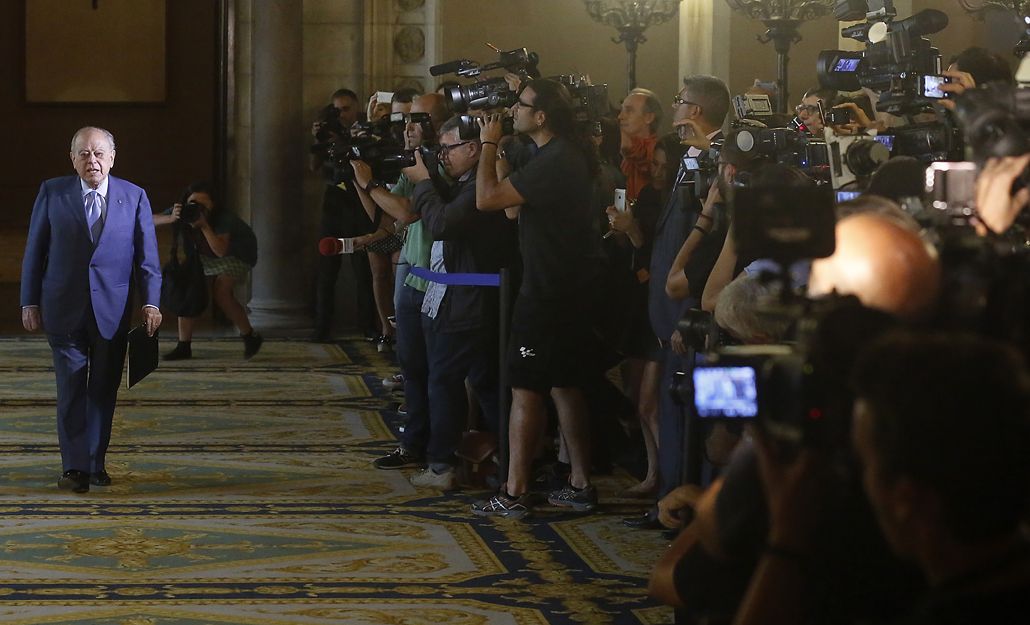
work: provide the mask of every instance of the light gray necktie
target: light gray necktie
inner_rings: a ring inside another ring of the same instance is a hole
[[[89,191],[86,196],[86,218],[92,241],[96,243],[102,228],[101,213],[102,215],[101,204],[102,200],[100,194],[96,191]]]

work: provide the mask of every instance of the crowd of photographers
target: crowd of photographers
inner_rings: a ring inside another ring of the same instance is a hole
[[[456,60],[438,69],[471,79],[487,69],[504,69],[506,76],[443,87],[386,109],[382,92],[370,98],[364,123],[355,93],[339,90],[327,118],[315,125],[312,164],[325,172],[324,278],[320,278],[318,339],[328,335],[333,285],[343,252],[364,275],[366,334],[397,351],[402,386],[408,415],[398,449],[374,462],[379,469],[417,469],[412,484],[449,491],[463,483],[458,452],[473,430],[508,439],[507,474],[495,476],[497,493],[472,505],[472,514],[522,519],[543,503],[586,513],[599,505],[591,474],[611,466],[611,429],[640,431],[640,482],[622,494],[655,502],[645,514],[623,520],[630,529],[676,529],[675,542],[652,573],[652,594],[682,609],[683,622],[794,623],[886,622],[906,616],[916,623],[1006,622],[1030,609],[1030,546],[1023,531],[1030,491],[1030,250],[1028,233],[1030,110],[1006,60],[977,47],[958,54],[946,70],[925,36],[944,28],[934,10],[897,21],[889,1],[849,33],[869,45],[864,53],[829,51],[820,56],[818,79],[789,116],[775,113],[778,93],[761,83],[735,99],[717,76],[685,77],[670,108],[647,89],[634,89],[611,111],[605,91],[574,77],[538,78],[535,56],[516,49],[491,66]],[[504,269],[513,273],[515,301],[503,312],[497,287],[482,280]],[[504,358],[497,352],[502,313],[511,313]],[[511,393],[510,415],[498,381],[502,365]],[[669,111],[675,133],[657,133]]]

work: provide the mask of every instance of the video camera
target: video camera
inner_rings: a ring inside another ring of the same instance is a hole
[[[316,134],[315,137],[317,142],[322,143],[328,143],[333,141],[334,136],[340,137],[348,135],[348,130],[344,128],[339,118],[339,114],[340,110],[331,103],[319,111]]]
[[[514,105],[516,95],[509,87],[503,76],[478,81],[469,85],[459,85],[448,89],[444,95],[449,108],[456,113],[463,113],[471,109],[504,108]],[[482,72],[499,69],[518,74],[524,81],[538,74],[537,65],[540,57],[534,52],[528,52],[526,48],[519,48],[506,52],[498,51],[499,57],[498,61],[482,65],[468,59],[462,59],[435,65],[430,68],[430,74],[434,76],[453,74],[464,77],[478,77]]]
[[[757,313],[794,321],[794,336],[790,342],[760,345],[733,345],[721,338],[722,333],[707,314],[691,310],[677,326],[687,343],[703,354],[702,363],[678,375],[674,392],[680,401],[693,406],[694,417],[701,420],[749,421],[780,442],[790,446],[822,444],[842,419],[825,418],[836,410],[833,397],[827,397],[820,368],[814,366],[809,347],[825,317],[839,310],[857,305],[857,299],[836,297],[813,300],[794,293],[788,268],[797,260],[827,257],[835,250],[835,218],[832,192],[826,185],[807,187],[774,186],[737,189],[731,204],[737,246],[742,256],[773,259],[780,267],[780,273],[767,279],[782,284],[778,295],[772,294],[757,306]]]
[[[923,36],[939,32],[948,25],[948,15],[936,9],[926,9],[906,19],[898,20],[893,0],[838,0],[835,16],[842,21],[865,19],[865,23],[845,28],[841,32],[842,36],[868,44],[864,51],[825,50],[818,55],[817,68],[820,83],[823,87],[846,91],[857,91],[863,87],[879,92],[878,110],[897,115],[918,113],[947,95],[938,88],[947,79],[941,75],[942,65],[940,52]]]
[[[352,159],[367,162],[372,169],[374,179],[381,180],[396,180],[402,169],[416,164],[414,150],[406,148],[405,133],[408,124],[413,123],[422,125],[424,132],[430,132],[432,127],[430,115],[426,113],[393,113],[388,117],[377,121],[356,123],[350,132],[342,136],[339,141],[315,144],[311,151],[319,155],[339,169],[345,179],[350,179],[352,172],[349,164]],[[422,147],[423,156],[435,163],[435,151]],[[432,175],[436,168],[427,160]]]
[[[718,165],[719,151],[722,146],[722,140],[712,142],[712,147],[707,151],[695,156],[689,156],[687,152],[683,155],[675,184],[677,188],[687,186],[692,187],[694,197],[703,201],[707,196],[713,182],[718,174]]]
[[[572,100],[574,121],[582,129],[589,130],[591,134],[600,135],[600,120],[611,110],[608,95],[608,89],[606,84],[594,85],[583,75],[566,74],[550,77],[550,79],[563,84],[568,90]]]
[[[826,142],[792,128],[741,128],[736,135],[737,146],[742,152],[759,155],[770,161],[796,167],[815,180],[827,180],[829,175],[829,160]]]
[[[743,94],[732,97],[732,102],[734,110],[738,119],[753,119],[758,121],[762,121],[773,116],[775,111],[773,105],[769,96],[762,94]]]
[[[981,162],[991,157],[1016,156],[1030,152],[1030,89],[994,83],[964,93],[956,99],[955,113],[963,130],[967,146],[971,149],[974,159]]]

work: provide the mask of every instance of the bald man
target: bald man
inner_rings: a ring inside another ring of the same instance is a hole
[[[716,581],[714,589],[700,580],[719,579],[729,571],[750,571],[749,559],[757,556],[751,546],[762,544],[768,521],[763,507],[752,504],[762,496],[754,451],[748,446],[738,451],[726,472],[701,496],[693,485],[677,488],[658,504],[665,523],[672,523],[674,513],[687,507],[695,511],[695,522],[678,538],[653,571],[650,588],[653,597],[673,605],[689,604],[707,593],[728,592]],[[920,238],[918,232],[895,205],[868,202],[849,205],[853,209],[867,211],[844,216],[836,225],[837,247],[832,256],[814,261],[809,281],[809,295],[815,297],[832,293],[855,295],[865,305],[909,320],[929,314],[936,303],[942,277],[936,251]],[[902,603],[912,592],[910,572],[901,571],[894,577],[893,563],[885,557],[884,545],[876,544],[876,548],[862,551],[862,565],[874,566],[881,573],[862,580],[876,582],[866,596],[885,596],[886,589],[895,588]],[[858,513],[845,516],[846,527],[853,529],[856,542],[873,534],[872,517]],[[849,326],[849,333],[873,334],[874,322],[865,329]],[[886,599],[881,607],[887,615],[899,607]],[[860,600],[847,608],[864,610],[870,607]],[[676,580],[690,580],[688,586],[679,586]],[[857,561],[849,561],[849,567],[859,569]],[[850,366],[840,363],[844,371]]]
[[[866,306],[895,314],[906,319],[919,318],[930,312],[937,299],[941,278],[941,272],[936,251],[913,230],[900,221],[881,214],[861,213],[842,218],[836,226],[836,250],[832,256],[813,262],[809,285],[809,295],[815,297],[835,291],[841,295],[854,294]]]

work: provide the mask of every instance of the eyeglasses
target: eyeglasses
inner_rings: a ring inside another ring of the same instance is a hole
[[[809,114],[813,114],[817,112],[819,108],[818,105],[804,104],[800,104],[795,107],[795,112],[799,114],[805,112]]]
[[[521,108],[522,107],[533,109],[539,108],[535,106],[535,105],[523,102],[521,99],[517,99],[515,104]]]
[[[470,140],[460,141],[460,142],[449,145],[440,145],[439,150],[440,156],[446,156],[453,149],[473,142]]]
[[[673,100],[673,107],[677,108],[682,105],[691,105],[700,107],[702,106],[697,103],[684,99],[677,94]]]

